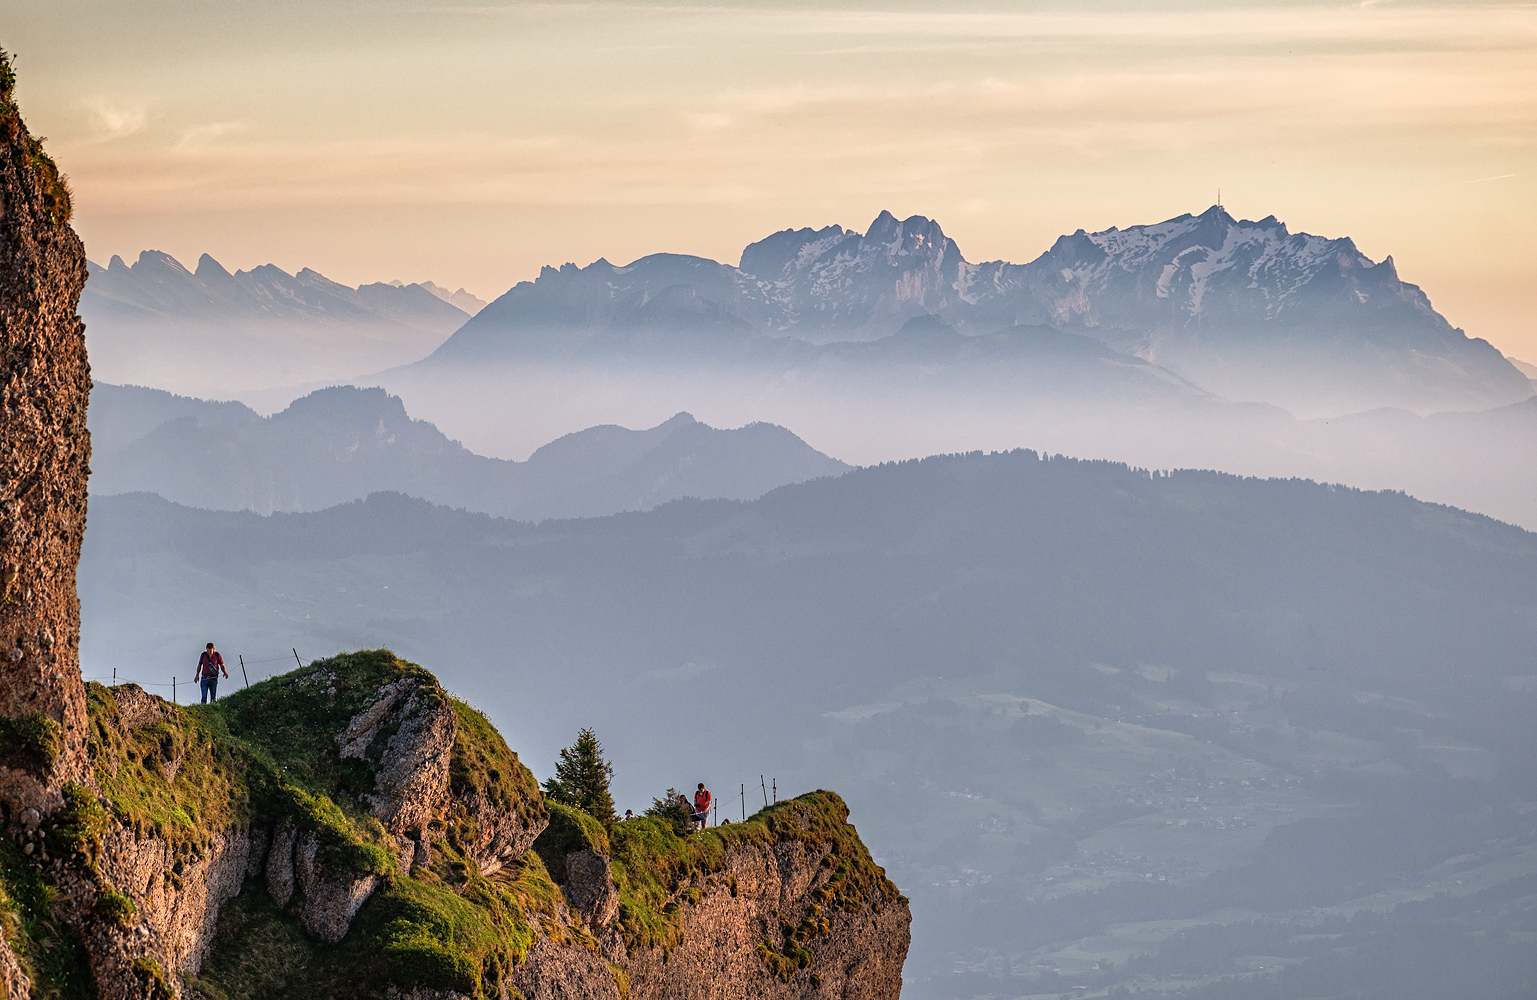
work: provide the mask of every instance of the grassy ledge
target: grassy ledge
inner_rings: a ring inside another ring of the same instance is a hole
[[[661,948],[668,952],[682,943],[682,906],[699,902],[700,887],[727,870],[729,852],[749,849],[770,851],[779,844],[799,843],[811,854],[824,854],[822,865],[830,870],[829,880],[818,890],[810,913],[800,926],[782,928],[785,945],[764,941],[759,952],[770,969],[784,978],[786,962],[796,969],[809,966],[813,955],[803,945],[829,929],[831,912],[881,911],[887,904],[906,900],[868,853],[848,819],[847,805],[834,792],[819,790],[763,809],[744,822],[682,836],[664,819],[649,817],[622,822],[612,834],[612,867],[620,892],[619,926],[629,948]],[[735,886],[724,880],[715,884],[735,893]]]

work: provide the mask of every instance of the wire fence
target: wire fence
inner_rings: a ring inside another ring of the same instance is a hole
[[[83,676],[84,680],[98,682],[115,686],[132,683],[144,688],[154,688],[171,691],[173,701],[178,703],[179,693],[184,686],[189,692],[189,699],[201,689],[196,678],[185,681],[174,675],[168,682],[145,681],[114,669],[110,676]],[[291,648],[289,654],[270,657],[247,659],[241,654],[236,654],[236,661],[244,686],[248,688],[253,681],[251,668],[266,664],[294,662],[300,668],[315,661],[302,658],[295,648]],[[777,777],[760,776],[760,791],[764,809],[778,801]],[[746,783],[739,783],[739,822],[745,821],[748,815]],[[710,806],[712,825],[720,825],[721,796],[712,794]],[[254,677],[255,683],[264,680],[282,671],[271,670],[264,676]],[[732,822],[727,798],[728,823]],[[752,811],[757,812],[756,799]]]
[[[192,679],[184,679],[174,673],[169,680],[157,681],[142,679],[142,675],[134,675],[114,669],[110,675],[85,675],[82,679],[115,686],[132,683],[141,687],[170,693],[173,701],[179,703],[180,692],[185,688],[189,693],[189,700],[201,693],[196,665],[192,671]],[[225,670],[229,672],[231,681],[236,679],[235,670],[240,670],[239,677],[245,688],[284,671],[270,668],[261,674],[251,668],[267,664],[294,662],[299,668],[315,661],[302,658],[295,647],[286,655],[248,659],[237,653],[235,663],[224,662]]]

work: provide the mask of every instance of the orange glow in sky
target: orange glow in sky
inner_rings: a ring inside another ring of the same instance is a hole
[[[1034,258],[1060,233],[1152,222],[1211,205],[1218,191],[1237,217],[1278,216],[1295,230],[1352,238],[1374,259],[1393,254],[1402,278],[1422,285],[1449,320],[1517,357],[1537,362],[1537,8],[1530,4],[1367,3],[833,4],[271,2],[0,0],[0,44],[17,56],[22,109],[73,180],[79,228],[95,261],[160,248],[190,264],[207,251],[230,267],[312,267],[339,281],[432,280],[491,298],[547,263],[627,260],[664,249],[735,261],[743,245],[780,228],[840,224],[860,230],[882,209],[937,218],[971,260]]]

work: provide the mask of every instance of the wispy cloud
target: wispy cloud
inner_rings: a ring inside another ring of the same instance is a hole
[[[149,118],[147,109],[141,105],[123,105],[106,101],[92,101],[88,108],[98,141],[109,141],[126,137],[141,132],[146,128]]]

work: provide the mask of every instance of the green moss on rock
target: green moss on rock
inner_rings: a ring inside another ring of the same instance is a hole
[[[63,747],[63,729],[58,722],[40,715],[18,718],[0,718],[0,764],[40,775],[50,770]]]
[[[90,730],[87,752],[106,807],[118,822],[143,835],[155,835],[174,845],[202,846],[229,829],[244,829],[250,825],[251,754],[239,741],[232,739],[218,711],[181,708],[157,700],[163,719],[137,728],[125,725],[117,698],[126,688],[111,689],[95,683],[87,685],[87,707]]]
[[[0,837],[0,921],[7,940],[23,968],[43,995],[63,1000],[94,1000],[97,994],[84,948],[75,934],[55,917],[56,890],[47,876],[24,852],[22,846],[8,837]]]
[[[536,827],[547,819],[545,802],[537,781],[485,715],[456,698],[449,700],[456,717],[456,735],[450,763],[450,795],[456,803],[478,798],[498,812],[517,815],[525,827]]]
[[[820,790],[765,808],[744,822],[681,836],[667,820],[648,816],[619,824],[612,837],[612,868],[620,893],[619,925],[629,947],[673,949],[682,942],[682,905],[699,900],[695,883],[725,870],[730,851],[753,848],[767,850],[784,843],[799,843],[809,852],[823,855],[822,865],[830,869],[830,878],[817,892],[816,917],[807,925],[789,929],[785,951],[764,944],[778,959],[764,959],[777,975],[786,961],[802,969],[809,960],[794,949],[831,927],[822,910],[855,912],[868,908],[877,910],[904,897],[870,856],[848,819],[848,807],[836,793]]]
[[[555,881],[562,884],[567,880],[566,856],[588,848],[608,857],[612,852],[611,841],[608,833],[597,819],[577,808],[550,801],[546,805],[549,816],[548,825],[534,842],[534,848]]]

